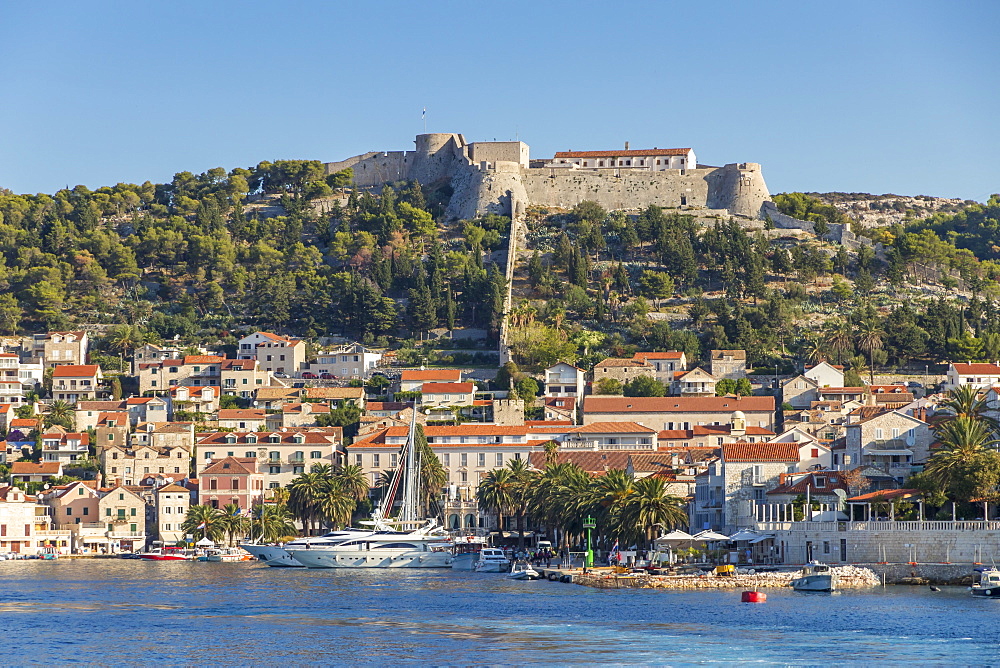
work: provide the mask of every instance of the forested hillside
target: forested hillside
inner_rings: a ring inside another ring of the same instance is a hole
[[[351,174],[325,176],[321,163],[314,161],[278,161],[226,172],[220,168],[196,175],[183,171],[168,184],[121,184],[92,191],[82,186],[48,195],[17,195],[0,189],[0,328],[7,332],[68,328],[83,323],[125,323],[138,325],[155,336],[195,341],[232,328],[267,328],[307,336],[337,332],[369,341],[388,335],[418,333],[443,324],[497,328],[504,282],[499,271],[485,260],[492,249],[500,245],[510,223],[497,217],[467,222],[452,231],[437,227],[419,184],[400,184],[398,191],[388,187],[379,195],[342,191]],[[323,197],[332,204],[322,213],[312,204]],[[260,215],[277,206],[281,216]]]
[[[129,325],[137,337],[196,343],[231,341],[230,333],[260,327],[307,337],[338,333],[378,345],[397,345],[438,327],[476,327],[498,334],[506,286],[502,268],[510,220],[496,216],[446,224],[440,219],[450,192],[446,184],[399,183],[375,193],[351,188],[349,172],[327,176],[316,161],[277,161],[252,168],[177,174],[169,184],[120,184],[91,191],[81,186],[52,194],[20,195],[0,190],[0,329],[9,334],[93,324]],[[532,370],[561,358],[587,367],[604,356],[628,356],[635,350],[682,349],[694,360],[711,348],[745,348],[760,369],[790,370],[804,359],[828,358],[847,363],[857,376],[884,366],[918,366],[949,358],[1000,358],[1000,263],[1000,199],[889,226],[857,229],[871,240],[851,251],[823,237],[829,224],[852,222],[844,208],[799,192],[774,198],[784,212],[816,223],[816,235],[650,207],[636,215],[604,210],[588,201],[569,211],[530,209],[527,246],[516,269],[509,341],[517,363]]]

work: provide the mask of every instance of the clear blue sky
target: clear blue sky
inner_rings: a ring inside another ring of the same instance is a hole
[[[533,158],[551,156],[554,151],[634,147],[693,147],[702,163],[761,162],[771,192],[833,190],[946,196],[981,200],[1000,189],[1000,41],[996,37],[1000,2],[757,1],[659,2],[409,2],[257,2],[84,2],[7,2],[0,20],[0,186],[19,192],[52,192],[64,186],[169,180],[176,171],[256,165],[261,159],[306,158],[333,161],[366,151],[410,149],[426,106],[428,132],[463,132],[468,140],[521,138],[530,145]]]

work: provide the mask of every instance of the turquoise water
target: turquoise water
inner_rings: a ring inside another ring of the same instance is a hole
[[[738,591],[669,592],[650,590],[597,590],[562,583],[509,581],[502,575],[444,571],[354,571],[272,569],[253,563],[226,564],[64,560],[53,562],[0,562],[0,614],[5,662],[12,665],[35,663],[147,664],[157,662],[191,665],[421,663],[431,665],[641,663],[684,665],[698,663],[831,664],[990,664],[1000,662],[1000,600],[973,599],[965,588],[946,588],[938,594],[915,586],[828,595],[769,591],[767,604],[740,604]]]

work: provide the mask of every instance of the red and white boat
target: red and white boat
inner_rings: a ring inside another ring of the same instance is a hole
[[[177,547],[158,547],[140,555],[143,560],[163,561],[188,561],[196,558],[195,552]]]

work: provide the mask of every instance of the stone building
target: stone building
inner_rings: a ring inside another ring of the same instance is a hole
[[[258,331],[240,340],[238,344],[238,354],[240,359],[252,359],[257,361],[264,371],[289,375],[297,373],[306,362],[306,346],[304,340],[282,336],[268,332]]]
[[[747,376],[747,359],[745,350],[711,350],[709,360],[710,366],[709,371],[712,376],[718,380],[725,379],[738,380]]]
[[[186,488],[176,484],[168,484],[156,488],[155,495],[156,535],[158,540],[165,545],[175,544],[184,539],[183,523],[191,504],[191,492]]]
[[[71,403],[75,403],[80,400],[97,400],[97,395],[103,375],[99,365],[67,365],[57,365],[53,370],[52,377],[52,398]]]
[[[925,463],[929,457],[933,434],[927,422],[898,411],[889,411],[847,425],[843,461],[837,462],[840,468],[851,468],[861,465],[877,468],[884,471],[901,482],[911,474],[914,466]]]
[[[42,344],[42,355],[46,368],[51,368],[61,365],[86,365],[88,357],[89,343],[89,335],[84,331],[70,331],[68,332],[49,332],[45,337]]]

